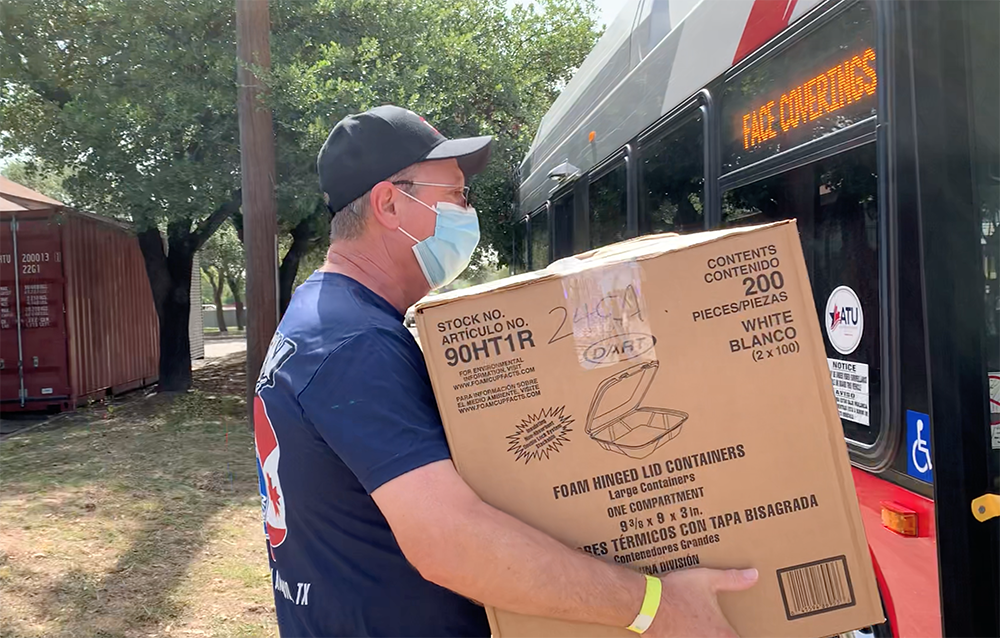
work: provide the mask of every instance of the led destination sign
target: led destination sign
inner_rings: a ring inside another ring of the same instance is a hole
[[[749,150],[807,123],[834,113],[846,106],[874,97],[877,85],[874,49],[869,47],[860,54],[851,56],[832,68],[782,93],[777,100],[772,99],[745,113],[742,117],[743,149]]]
[[[782,50],[735,72],[725,83],[721,98],[723,175],[871,118],[876,112],[878,79],[874,11],[869,3],[860,2],[847,8]]]

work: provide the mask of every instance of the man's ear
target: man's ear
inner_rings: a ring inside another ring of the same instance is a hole
[[[389,230],[397,230],[400,225],[399,216],[394,204],[398,201],[398,193],[395,187],[388,182],[383,181],[375,185],[372,189],[369,196],[369,205],[373,216],[377,223]]]

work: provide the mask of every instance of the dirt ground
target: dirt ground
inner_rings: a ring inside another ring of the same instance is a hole
[[[195,389],[178,397],[134,394],[117,403],[92,406],[70,416],[3,440],[0,450],[0,636],[15,638],[96,636],[100,637],[277,636],[272,594],[263,536],[252,438],[245,426],[244,357],[238,352],[195,371]]]

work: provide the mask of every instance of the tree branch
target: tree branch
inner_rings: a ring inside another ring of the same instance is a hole
[[[69,91],[62,87],[52,85],[46,82],[38,80],[30,82],[31,88],[41,97],[45,100],[56,104],[60,109],[70,102],[73,98]]]
[[[237,236],[241,244],[244,244],[244,229],[243,216],[241,211],[238,211],[233,214],[232,219],[233,225],[236,230]]]
[[[204,244],[228,218],[240,209],[241,205],[242,194],[241,189],[237,189],[232,194],[231,199],[218,207],[209,217],[202,221],[192,235],[193,243],[193,250],[196,251],[201,248]]]
[[[316,236],[312,217],[307,217],[300,221],[291,232],[293,240],[279,267],[279,308],[282,315],[289,304],[293,285],[296,277],[301,259],[305,255]]]
[[[202,270],[205,274],[213,288],[213,294],[218,287],[218,286],[214,277],[211,266],[203,266]],[[221,276],[220,279],[221,282]]]

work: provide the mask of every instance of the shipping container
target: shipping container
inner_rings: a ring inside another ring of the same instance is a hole
[[[158,321],[138,241],[127,225],[105,218],[66,208],[60,203],[0,176],[0,409],[4,412],[70,409],[89,400],[156,383],[158,372]]]

